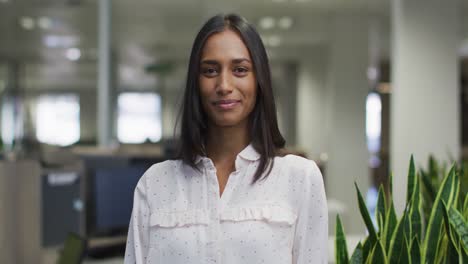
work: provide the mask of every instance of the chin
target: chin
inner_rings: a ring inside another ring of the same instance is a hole
[[[218,119],[214,120],[215,125],[221,127],[233,127],[241,125],[248,122],[244,121],[246,120],[232,119],[228,119],[224,118],[222,119]]]
[[[216,121],[215,124],[216,126],[221,127],[234,127],[238,125],[239,125],[240,122],[224,121]]]

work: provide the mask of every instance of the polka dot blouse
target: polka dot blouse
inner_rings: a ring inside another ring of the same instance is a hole
[[[315,162],[293,155],[275,158],[273,170],[267,178],[251,185],[252,178],[259,163],[259,155],[250,144],[236,157],[235,170],[230,176],[221,197],[214,164],[209,158],[199,157],[195,162],[200,170],[196,170],[179,160],[171,160],[153,165],[141,178],[135,190],[133,209],[126,246],[125,263],[152,263],[171,264],[186,263],[255,264],[259,263],[284,264],[327,263],[328,221],[326,200],[322,176]]]

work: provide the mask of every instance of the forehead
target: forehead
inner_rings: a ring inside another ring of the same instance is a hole
[[[216,59],[220,60],[224,59],[229,60],[239,58],[246,58],[250,60],[250,56],[249,51],[238,33],[232,30],[227,29],[221,32],[211,35],[206,41],[203,48],[201,58],[204,59]]]

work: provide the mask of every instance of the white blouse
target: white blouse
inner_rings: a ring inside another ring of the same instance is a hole
[[[266,179],[251,185],[252,179],[258,165],[260,156],[250,144],[237,157],[235,163],[236,170],[230,175],[221,198],[219,194],[219,186],[214,165],[209,158],[199,157],[196,161],[199,171],[178,160],[171,160],[156,164],[147,170],[140,180],[135,190],[133,209],[130,223],[125,256],[125,263],[200,264],[212,263],[227,264],[255,264],[259,263],[282,264],[327,263],[328,223],[327,207],[322,175],[314,162],[294,155],[275,157],[273,170]]]

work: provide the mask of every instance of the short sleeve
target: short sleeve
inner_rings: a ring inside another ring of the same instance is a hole
[[[303,190],[300,200],[301,202],[298,212],[298,218],[295,231],[293,246],[293,264],[300,264],[313,263],[328,264],[328,214],[327,203],[322,175],[314,161],[307,161],[307,167],[305,170]]]
[[[144,175],[139,181],[135,189],[132,213],[129,226],[124,263],[127,264],[139,264],[146,263],[147,253],[148,255],[149,237],[149,224],[150,212],[146,192],[146,178]]]

